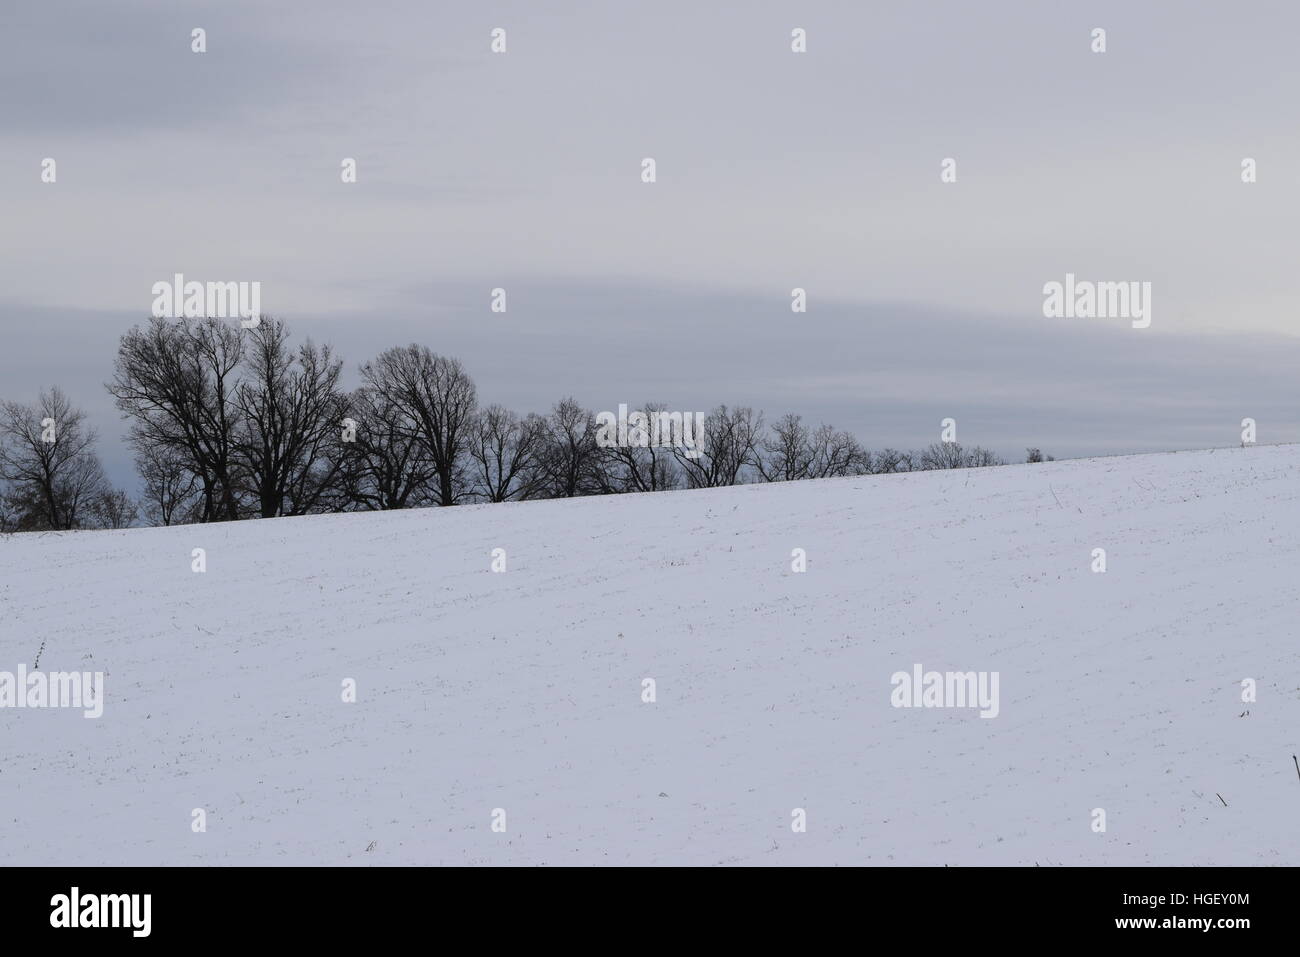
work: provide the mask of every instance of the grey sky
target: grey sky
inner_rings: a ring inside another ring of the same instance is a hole
[[[107,441],[101,452],[120,481],[130,470],[115,442],[122,429],[102,392],[117,335],[148,314],[153,282],[171,277],[262,281],[264,309],[286,318],[298,334],[336,342],[350,367],[389,345],[415,340],[464,359],[486,400],[539,410],[567,392],[597,410],[652,398],[685,408],[736,402],[830,419],[873,445],[919,446],[937,438],[939,417],[956,417],[960,437],[1015,456],[1029,442],[1061,455],[1234,444],[1241,417],[1259,419],[1261,441],[1300,441],[1297,241],[1300,76],[1292,48],[1300,13],[1293,3],[555,3],[57,2],[5,4],[0,21],[0,397],[29,399],[41,383],[59,383],[91,410]],[[1088,279],[1152,282],[1153,328],[1133,331],[1124,321],[1043,319],[1041,287],[1069,271]],[[510,312],[489,313],[488,291],[506,287]],[[339,183],[341,158],[358,159],[359,183]],[[507,29],[509,53],[489,53],[489,30]],[[793,286],[809,290],[809,313],[789,312]],[[789,52],[790,29],[807,28],[809,53]],[[1108,53],[1089,52],[1090,30],[1107,28]],[[40,183],[40,160],[58,160],[58,184]],[[207,29],[208,53],[189,52],[191,28]],[[1241,184],[1240,161],[1258,160],[1259,183]],[[940,184],[939,162],[957,159],[958,182]],[[657,160],[658,183],[640,183],[640,160]]]

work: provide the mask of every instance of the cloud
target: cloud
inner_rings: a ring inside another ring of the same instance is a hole
[[[356,366],[386,348],[414,341],[464,360],[484,403],[499,402],[520,411],[543,411],[569,393],[595,411],[655,400],[683,410],[705,411],[720,403],[754,406],[772,418],[789,411],[851,430],[869,447],[920,447],[938,439],[940,418],[957,418],[959,441],[991,448],[1012,460],[1031,444],[1060,457],[1236,445],[1242,417],[1256,418],[1261,443],[1300,442],[1300,410],[1295,403],[1294,369],[1300,368],[1300,339],[1267,334],[1182,334],[1132,329],[1124,322],[965,314],[912,304],[813,302],[807,314],[791,314],[787,296],[740,296],[697,287],[610,282],[529,282],[508,287],[506,314],[489,312],[490,282],[421,284],[395,291],[381,309],[323,316],[281,309],[294,337],[332,343],[345,362],[349,385],[356,385]],[[103,438],[100,451],[117,482],[133,482],[123,425],[102,386],[110,378],[118,337],[145,314],[82,312],[0,303],[0,326],[21,332],[22,348],[0,351],[0,398],[31,400],[39,388],[57,383],[89,411]]]
[[[1052,4],[747,4],[744,17],[722,5],[565,3],[354,4],[71,0],[15,6],[0,37],[0,108],[10,149],[0,159],[0,289],[0,396],[23,397],[52,381],[95,409],[107,438],[121,431],[102,391],[117,334],[147,313],[152,282],[172,276],[262,282],[266,308],[340,347],[350,364],[412,338],[465,359],[487,398],[538,410],[568,391],[594,407],[652,399],[698,407],[739,402],[831,420],[873,445],[923,445],[945,415],[959,418],[962,438],[1013,455],[1030,442],[1061,455],[1230,444],[1242,416],[1258,418],[1262,441],[1298,440],[1292,406],[1300,286],[1287,211],[1300,201],[1300,181],[1284,173],[1300,139],[1288,118],[1300,92],[1290,47],[1300,16],[1293,4],[1261,3],[1240,19],[1178,3],[1095,3],[1086,15]],[[1156,308],[1151,331],[1041,318],[1041,284],[1070,272],[1087,279],[1152,281]],[[487,312],[488,289],[509,289],[507,316]],[[791,287],[808,288],[810,313],[789,313]],[[487,52],[493,26],[509,30],[509,54]],[[1108,28],[1110,52],[1090,54],[1089,30]],[[809,53],[789,53],[790,28],[808,29]],[[658,183],[639,183],[641,157],[659,160]],[[1239,161],[1258,158],[1260,182],[1241,184]],[[43,156],[59,160],[58,184],[38,181]],[[358,159],[359,183],[339,183],[342,157]],[[208,54],[189,52],[192,27],[208,29]],[[939,161],[957,158],[958,183],[939,183]]]

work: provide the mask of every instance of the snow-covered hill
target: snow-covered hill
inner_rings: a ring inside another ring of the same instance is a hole
[[[82,670],[106,672],[104,715],[95,721],[72,709],[0,709],[0,864],[80,864],[1300,864],[1300,549],[1300,447],[1286,445],[648,495],[0,539],[0,669]],[[999,673],[998,716],[966,708],[893,708],[891,675],[914,668]],[[792,572],[792,549],[806,550],[807,572]],[[806,811],[806,834],[791,830],[794,808]],[[206,550],[207,572],[192,571],[193,549]],[[492,572],[493,549],[505,549],[507,571]],[[1256,681],[1258,701],[1242,702],[1245,678]],[[343,680],[356,680],[357,702],[343,702]],[[191,830],[193,809],[206,811],[206,832]],[[1095,548],[1106,549],[1106,573],[1093,572]],[[492,831],[493,809],[505,809],[505,833]],[[654,678],[656,701],[643,702],[643,678]],[[1096,808],[1106,810],[1106,832],[1093,831]]]

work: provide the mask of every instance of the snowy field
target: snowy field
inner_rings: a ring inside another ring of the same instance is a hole
[[[1300,865],[1300,605],[1300,446],[1277,446],[519,504],[0,538],[0,666],[104,672],[104,715],[96,721],[73,709],[0,709],[1,864],[529,864]],[[891,674],[923,668],[1000,674],[998,716],[966,708],[893,708]],[[794,548],[807,551],[807,572],[791,571]],[[207,572],[191,571],[194,548],[206,550]],[[791,830],[793,808],[806,811],[806,833]],[[490,570],[495,548],[506,549],[507,571]],[[1242,703],[1244,678],[1257,682],[1257,701]],[[1092,571],[1094,548],[1106,549],[1106,573]],[[193,809],[206,811],[206,832],[191,829]],[[643,678],[654,678],[656,701],[642,701]],[[356,680],[356,703],[341,700],[347,678]],[[506,810],[504,834],[491,828],[495,808]],[[1093,831],[1095,808],[1106,811],[1106,831]]]

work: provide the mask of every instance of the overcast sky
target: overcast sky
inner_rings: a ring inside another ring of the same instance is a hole
[[[286,318],[295,333],[336,343],[350,368],[388,346],[415,340],[464,360],[485,400],[540,411],[570,392],[596,411],[649,400],[701,411],[721,401],[834,421],[870,445],[919,446],[938,439],[940,417],[957,418],[959,440],[1019,457],[1028,443],[1062,456],[1237,444],[1242,417],[1258,419],[1260,442],[1300,441],[1300,134],[1295,46],[1300,10],[1295,3],[791,2],[233,2],[6,0],[0,17],[0,398],[30,400],[41,385],[59,384],[92,413],[113,478],[131,479],[120,423],[103,389],[118,336],[149,314],[152,284],[181,271],[188,279],[261,281],[263,310]],[[1151,282],[1152,327],[1138,331],[1123,320],[1043,318],[1043,285],[1070,272],[1084,279]],[[507,289],[509,312],[489,312],[491,288]],[[807,289],[808,313],[790,312],[790,289]],[[339,181],[344,156],[358,160],[358,183]],[[492,28],[506,29],[507,54],[489,52]],[[792,28],[806,28],[808,53],[790,52]],[[657,183],[641,183],[641,158],[657,160]],[[957,183],[939,182],[944,157],[957,159]],[[192,28],[207,30],[207,53],[190,52]],[[1107,53],[1090,51],[1092,28],[1107,29]],[[1244,157],[1258,161],[1258,183],[1241,183]],[[43,158],[57,160],[57,183],[40,182]]]

